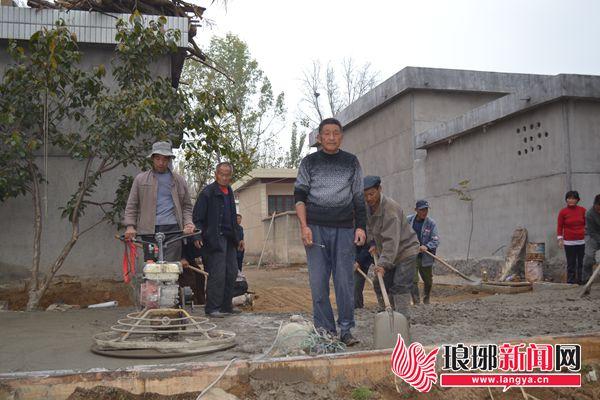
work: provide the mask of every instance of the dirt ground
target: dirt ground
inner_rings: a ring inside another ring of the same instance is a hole
[[[258,297],[251,311],[268,313],[275,312],[295,312],[302,311],[310,314],[312,307],[310,291],[308,284],[308,269],[304,268],[284,268],[264,269],[248,268],[244,271],[249,281],[251,291],[257,292]],[[434,293],[432,304],[441,303],[449,303],[488,296],[486,293],[473,293],[468,288],[440,286]],[[366,308],[376,308],[377,302],[374,292],[367,282],[363,293]],[[330,298],[335,309],[335,298],[332,285]]]
[[[234,331],[237,335],[237,346],[227,351],[177,359],[123,359],[106,357],[90,353],[93,335],[106,330],[126,313],[136,311],[131,306],[108,309],[82,309],[63,312],[0,312],[0,373],[66,369],[85,370],[95,368],[112,369],[138,365],[229,360],[234,357],[249,359],[258,357],[270,347],[274,340],[280,323],[288,320],[292,314],[299,314],[310,320],[311,301],[306,268],[270,268],[266,269],[246,268],[250,289],[258,295],[253,307],[245,309],[242,314],[215,321],[219,328]],[[579,298],[579,288],[560,290],[548,290],[514,294],[491,295],[487,293],[475,293],[471,287],[442,284],[454,281],[445,277],[437,277],[431,304],[412,307],[411,337],[425,345],[462,342],[486,343],[541,335],[595,332],[600,331],[600,287],[593,287],[591,295],[583,299]],[[287,398],[355,398],[352,391],[360,388],[350,388],[342,384],[331,383],[322,387],[307,384],[287,385],[256,381],[234,394],[250,399]],[[490,398],[486,390],[478,388],[461,390],[436,388],[427,396],[418,395],[412,390],[399,394],[393,386],[373,386],[367,388],[372,394],[372,399],[412,398],[473,399]],[[368,284],[365,289],[365,308],[356,310],[356,327],[353,332],[362,342],[351,350],[372,349],[372,324],[376,314],[376,299]],[[597,399],[600,390],[596,385],[563,393],[546,389],[531,390],[537,398]],[[114,392],[101,394],[114,389],[96,388],[99,392],[74,392],[72,399],[113,398],[154,400],[164,398],[157,395],[147,394],[143,397],[120,396]],[[73,283],[63,282],[56,286],[80,287],[72,293],[102,293]],[[106,284],[97,284],[106,291],[93,298],[94,302],[112,300]],[[500,389],[492,389],[494,399],[515,398],[502,394]],[[199,317],[203,316],[202,309],[195,309],[192,314]],[[182,394],[177,399],[195,398],[191,392],[188,397]],[[62,300],[68,304],[72,302],[63,293]],[[126,293],[130,290],[126,286],[119,291]],[[80,302],[90,301],[83,296]],[[519,393],[512,389],[508,393]]]
[[[40,302],[40,309],[46,309],[49,305],[54,303],[76,305],[83,307],[93,304],[114,300],[118,301],[119,305],[125,307],[133,306],[133,299],[131,287],[123,282],[112,280],[80,279],[76,277],[63,275],[55,278],[45,295]],[[0,301],[7,301],[10,310],[22,310],[26,308],[28,292],[25,282],[17,284],[5,284],[0,289]]]
[[[293,383],[278,383],[252,380],[247,384],[238,385],[227,392],[241,399],[254,400],[269,400],[273,399],[302,400],[309,398],[315,400],[341,399],[370,400],[395,400],[399,399],[422,400],[436,399],[441,400],[511,400],[524,397],[520,388],[512,388],[505,392],[500,388],[442,388],[435,385],[429,393],[418,393],[407,385],[400,382],[397,388],[393,383],[385,384],[375,384],[358,387],[347,386],[342,382],[331,382],[326,385],[316,385],[303,382]],[[167,396],[154,393],[147,393],[136,395],[120,389],[101,386],[90,389],[84,389],[78,388],[67,400],[195,400],[200,392],[190,392],[172,396]],[[523,389],[527,395],[536,396],[530,399],[593,400],[599,399],[600,393],[600,382],[584,382],[581,388],[529,388]],[[600,365],[594,364],[587,367],[600,371]]]

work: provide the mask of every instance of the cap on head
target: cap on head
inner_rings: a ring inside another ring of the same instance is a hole
[[[415,207],[417,210],[429,208],[429,204],[426,200],[422,199],[423,200],[418,200]]]
[[[364,177],[363,182],[364,190],[366,190],[375,187],[379,187],[381,183],[381,178],[378,176],[374,176],[370,175]]]
[[[175,157],[175,156],[172,151],[172,148],[171,143],[163,141],[159,141],[161,142],[155,142],[152,146],[152,151],[148,157],[150,158],[155,154],[157,154],[169,157]]]

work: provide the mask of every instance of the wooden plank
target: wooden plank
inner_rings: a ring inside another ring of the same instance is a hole
[[[511,239],[511,243],[506,256],[505,260],[505,264],[502,270],[501,276],[499,280],[504,281],[510,274],[514,272],[515,268],[522,262],[524,262],[525,251],[525,247],[527,242],[527,230],[524,228],[517,228],[514,232]]]

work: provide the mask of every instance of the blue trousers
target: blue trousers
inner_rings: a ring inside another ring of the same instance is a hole
[[[326,246],[324,248],[316,245],[306,248],[310,286],[312,295],[314,324],[316,328],[322,328],[336,335],[336,328],[334,316],[329,297],[330,291],[329,283],[332,275],[338,312],[338,322],[342,336],[355,326],[354,315],[354,289],[353,264],[355,259],[354,228],[337,228],[314,225],[308,225],[312,231],[313,243]]]

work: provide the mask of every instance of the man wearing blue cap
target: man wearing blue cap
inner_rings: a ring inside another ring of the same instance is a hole
[[[408,217],[408,221],[416,233],[420,244],[420,253],[417,258],[417,266],[414,278],[414,283],[412,293],[413,304],[420,304],[420,297],[418,285],[420,275],[424,283],[424,292],[423,304],[429,304],[431,291],[433,282],[433,276],[432,269],[434,261],[433,257],[423,252],[426,251],[435,254],[440,242],[437,226],[434,220],[428,217],[429,203],[425,200],[417,200],[415,210],[416,214],[413,214]]]
[[[364,180],[364,192],[367,205],[367,228],[368,240],[375,241],[375,247],[371,251],[375,252],[378,256],[375,273],[382,275],[385,287],[390,296],[390,301],[395,311],[402,314],[410,320],[409,306],[417,255],[419,251],[419,243],[415,233],[411,228],[399,204],[382,193],[381,180],[378,176],[366,176]],[[378,280],[375,280],[374,285],[380,308],[383,309],[383,300]]]

